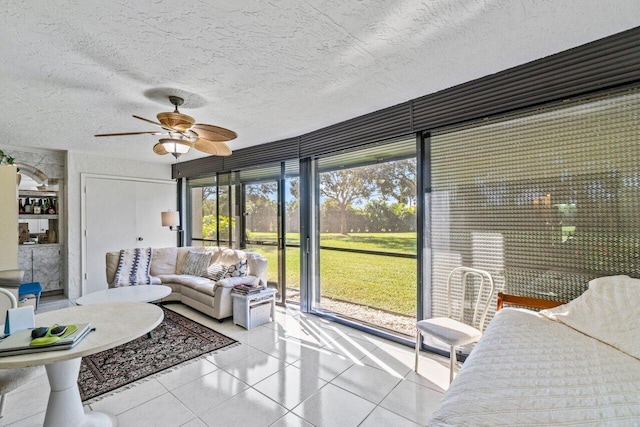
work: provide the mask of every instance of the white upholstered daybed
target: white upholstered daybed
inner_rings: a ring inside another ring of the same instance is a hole
[[[506,426],[529,425],[566,426],[585,425],[640,426],[640,280],[621,275],[592,280],[584,294],[567,304],[538,313],[523,309],[505,308],[497,313],[447,392],[428,425],[433,426]]]

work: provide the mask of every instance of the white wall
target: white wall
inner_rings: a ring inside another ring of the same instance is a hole
[[[167,164],[148,163],[135,159],[126,159],[109,157],[77,152],[67,152],[67,159],[67,205],[68,231],[67,235],[68,265],[68,283],[67,294],[70,299],[81,297],[82,281],[82,251],[81,208],[81,174],[86,173],[135,178],[159,179],[164,180],[171,179],[171,166]]]

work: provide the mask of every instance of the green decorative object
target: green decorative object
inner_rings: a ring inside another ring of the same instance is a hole
[[[4,154],[3,150],[0,149],[0,164],[6,164],[13,165],[15,159],[12,157]]]

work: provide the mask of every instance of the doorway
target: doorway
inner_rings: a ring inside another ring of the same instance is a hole
[[[177,187],[174,181],[149,180],[89,175],[82,175],[83,197],[82,201],[83,257],[83,295],[108,288],[105,273],[106,266],[105,257],[107,252],[140,247],[167,247],[176,245],[176,234],[161,225],[160,213],[169,209],[176,210],[176,195]]]

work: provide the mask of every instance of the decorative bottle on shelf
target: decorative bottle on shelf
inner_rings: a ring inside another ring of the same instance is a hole
[[[54,200],[52,197],[49,201],[48,206],[47,213],[50,214],[56,214],[56,210]]]
[[[23,203],[23,199],[20,198],[19,201],[19,214],[21,214],[25,213],[24,205]]]
[[[26,198],[26,201],[24,206],[24,210],[25,214],[30,214],[34,211],[32,211],[32,206],[29,198]]]
[[[40,206],[41,201],[39,198],[33,205],[33,214],[41,214],[41,204]]]

